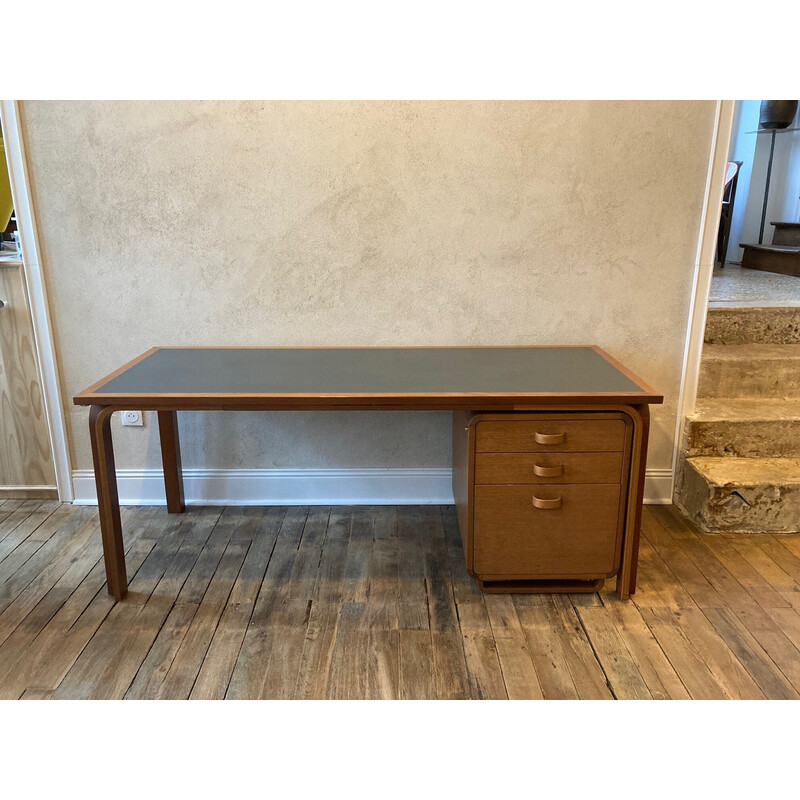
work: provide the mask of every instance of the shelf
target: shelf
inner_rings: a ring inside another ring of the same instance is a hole
[[[791,127],[793,128],[771,129],[761,129],[747,132],[747,134],[759,134],[776,133],[776,134],[800,131],[800,127]]]

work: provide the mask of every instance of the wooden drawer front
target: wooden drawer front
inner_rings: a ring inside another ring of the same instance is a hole
[[[477,453],[475,459],[475,475],[474,480],[476,484],[525,484],[620,483],[623,457],[623,452],[601,452],[594,453]]]
[[[476,486],[474,492],[474,569],[480,576],[531,578],[539,576],[598,576],[610,574],[616,567],[620,486],[611,484],[593,485],[550,485],[541,486]],[[533,497],[545,500],[562,499],[559,508],[536,508]]]
[[[624,447],[625,423],[621,419],[591,420],[563,419],[565,420],[483,420],[476,424],[476,452],[482,452],[621,451]]]

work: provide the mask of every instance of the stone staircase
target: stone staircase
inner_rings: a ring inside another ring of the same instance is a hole
[[[683,447],[674,500],[677,507],[704,530],[711,532],[787,533],[800,531],[800,308],[709,308],[695,413],[686,419]]]

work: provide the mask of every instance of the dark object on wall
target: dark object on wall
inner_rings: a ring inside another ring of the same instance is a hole
[[[743,161],[732,161],[728,163],[718,232],[717,253],[717,260],[724,268],[730,233],[737,185],[740,171]]]
[[[794,119],[798,106],[798,100],[763,100],[760,109],[759,129],[782,129],[790,126]]]

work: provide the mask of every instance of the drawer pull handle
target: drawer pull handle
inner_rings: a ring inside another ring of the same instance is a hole
[[[533,496],[532,500],[534,507],[545,510],[550,509],[556,509],[562,506],[562,498],[560,497],[553,499],[544,499]]]
[[[536,476],[541,477],[556,477],[563,474],[563,465],[551,466],[546,466],[535,464],[533,468]]]
[[[560,444],[564,442],[566,437],[566,433],[547,434],[536,432],[534,437],[537,444],[550,445]]]

